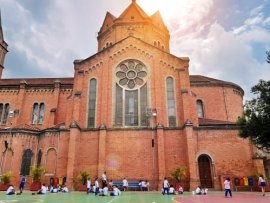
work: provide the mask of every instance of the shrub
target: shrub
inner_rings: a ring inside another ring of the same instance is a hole
[[[31,177],[32,177],[34,182],[40,182],[42,174],[46,171],[45,170],[43,167],[39,166],[32,166],[31,169]]]
[[[2,182],[5,184],[10,184],[12,175],[11,171],[7,171],[9,172],[4,172],[6,173],[2,174],[1,181]]]
[[[81,171],[78,177],[79,182],[81,182],[84,186],[86,183],[88,178],[90,177],[88,172],[86,170],[82,170],[84,171]]]

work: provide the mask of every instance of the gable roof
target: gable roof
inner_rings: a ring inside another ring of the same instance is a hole
[[[160,24],[163,28],[167,29],[166,25],[165,24],[159,11],[155,12],[151,17],[152,21],[156,26],[160,27]]]
[[[113,24],[115,19],[117,18],[109,12],[107,12],[105,18],[101,27],[99,33],[105,31],[107,27],[109,27]]]
[[[126,18],[127,14],[131,13],[134,14],[132,15],[137,14],[143,18],[149,18],[149,17],[144,11],[136,2],[137,1],[132,1],[132,2],[123,12],[118,18],[118,19],[122,19]]]

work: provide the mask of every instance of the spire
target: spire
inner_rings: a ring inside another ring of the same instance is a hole
[[[136,0],[132,0],[132,3],[136,3]]]

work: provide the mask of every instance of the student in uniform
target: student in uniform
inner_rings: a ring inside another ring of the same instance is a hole
[[[43,183],[40,190],[36,193],[38,194],[42,194],[40,195],[46,194],[47,190],[46,185]]]
[[[6,195],[14,195],[15,194],[15,190],[12,184],[10,185],[9,186],[6,192]]]
[[[163,194],[168,194],[169,190],[169,183],[166,177],[164,177],[163,186],[163,190],[162,194],[165,195]]]
[[[126,191],[128,188],[128,182],[126,178],[124,178],[123,181],[123,191]]]
[[[87,189],[86,193],[89,194],[91,191],[91,179],[89,177],[87,180]]]
[[[258,183],[261,188],[261,189],[263,196],[265,196],[265,192],[266,182],[263,175],[260,175]]]
[[[113,190],[110,194],[110,196],[120,196],[121,195],[121,191],[115,186],[113,186]]]
[[[95,196],[97,196],[99,192],[99,184],[98,179],[96,176],[95,183]]]
[[[169,195],[175,195],[175,190],[173,186],[174,185],[170,185],[169,191]]]

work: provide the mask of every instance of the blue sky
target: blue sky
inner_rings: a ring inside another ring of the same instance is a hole
[[[257,83],[259,79],[270,80],[270,64],[266,64],[266,50],[270,50],[270,0],[137,0],[138,4],[150,15],[159,9],[171,34],[171,53],[177,56],[190,56],[190,74],[198,74],[233,82],[241,86],[246,94],[245,99],[250,99],[250,88]],[[97,52],[97,42],[96,37],[107,11],[118,17],[125,8],[130,4],[131,0],[75,0],[0,0],[0,4],[5,41],[9,44],[8,48],[9,52],[6,58],[3,78],[55,77],[72,77],[74,72],[73,65],[74,60],[89,57]]]

